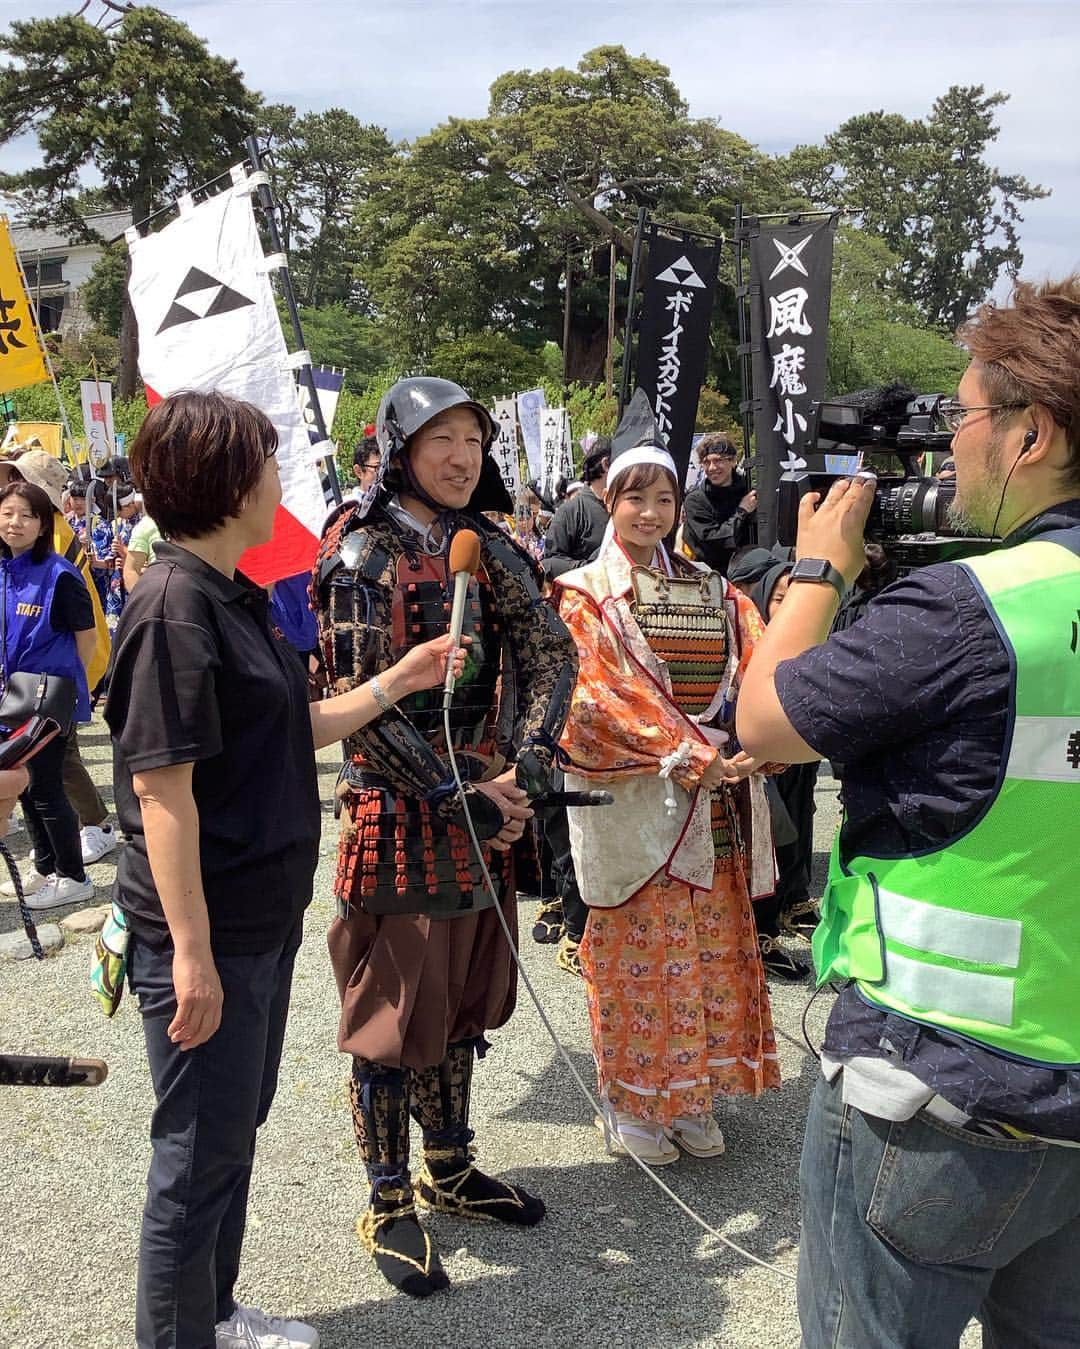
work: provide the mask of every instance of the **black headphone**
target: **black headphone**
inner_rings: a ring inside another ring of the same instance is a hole
[[[1038,439],[1038,431],[1035,427],[1026,431],[1018,457],[1030,450]]]

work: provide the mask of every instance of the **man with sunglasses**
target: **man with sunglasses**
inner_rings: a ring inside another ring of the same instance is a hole
[[[1009,306],[985,305],[959,334],[972,358],[954,400],[939,409],[953,436],[957,517],[1003,544],[991,553],[921,568],[881,591],[854,625],[828,637],[841,595],[864,566],[863,530],[873,495],[873,479],[836,482],[819,506],[813,493],[803,501],[789,592],[748,667],[736,711],[740,741],[755,758],[796,763],[823,756],[841,762],[844,812],[813,944],[818,980],[840,988],[826,1028],[804,1141],[799,1296],[804,1349],[955,1349],[972,1317],[982,1320],[984,1346],[1053,1349],[1080,1343],[1080,1285],[1074,1268],[1080,1235],[1080,847],[1080,369],[1080,273],[1058,283],[1018,284]]]
[[[725,575],[733,552],[752,541],[752,530],[757,504],[756,491],[748,491],[745,477],[736,470],[737,450],[723,433],[709,433],[698,442],[698,457],[705,474],[704,483],[687,493],[684,503],[684,540],[697,559]]]

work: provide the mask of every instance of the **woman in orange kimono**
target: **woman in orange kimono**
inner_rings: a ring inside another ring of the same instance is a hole
[[[590,913],[580,953],[587,991],[594,1053],[606,1119],[596,1121],[625,1149],[653,1166],[675,1161],[680,1149],[697,1156],[719,1156],[725,1144],[712,1112],[716,1096],[756,1095],[780,1082],[769,1001],[751,907],[751,894],[772,892],[775,871],[761,767],[734,744],[734,703],[740,677],[763,627],[754,606],[720,576],[665,551],[662,540],[674,525],[678,502],[675,467],[657,432],[646,400],[637,394],[616,434],[607,486],[612,525],[595,561],[559,578],[559,612],[579,647],[580,671],[561,745],[572,760],[565,777],[568,790],[602,786],[616,795],[614,807],[570,809],[571,842],[579,886]]]

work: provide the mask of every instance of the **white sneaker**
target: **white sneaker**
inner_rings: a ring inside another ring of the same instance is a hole
[[[229,1321],[219,1322],[215,1329],[217,1349],[318,1349],[319,1335],[315,1328],[298,1321],[268,1316],[259,1309],[238,1305]]]
[[[94,897],[95,891],[94,883],[87,878],[82,883],[70,877],[55,875],[50,877],[40,890],[26,899],[27,907],[32,910],[43,910],[75,904]]]
[[[53,876],[42,876],[32,865],[21,877],[22,888],[24,896],[32,895],[40,891],[48,882],[52,880]],[[8,898],[16,898],[15,884],[10,879],[0,884],[0,894]]]
[[[117,845],[116,833],[111,825],[106,824],[101,826],[92,825],[83,827],[80,832],[83,865],[89,865],[99,860],[116,849]]]

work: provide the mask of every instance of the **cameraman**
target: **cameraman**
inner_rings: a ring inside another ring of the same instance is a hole
[[[829,1019],[804,1142],[799,1297],[804,1349],[943,1349],[955,1346],[973,1315],[983,1320],[985,1345],[1049,1348],[1080,1343],[1080,1149],[1079,849],[1080,747],[1080,274],[1039,288],[1019,283],[1009,307],[983,306],[961,334],[972,358],[953,409],[956,507],[979,533],[1004,537],[1002,549],[966,562],[929,565],[883,590],[855,625],[826,639],[842,591],[864,567],[863,529],[873,496],[872,481],[838,481],[815,511],[814,495],[802,502],[795,566],[787,598],[751,660],[738,703],[738,733],[754,757],[798,763],[825,756],[843,763],[844,818],[813,945],[819,980],[845,981]]]

